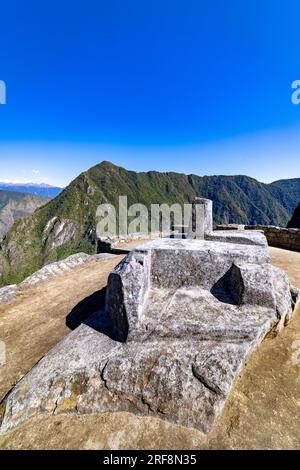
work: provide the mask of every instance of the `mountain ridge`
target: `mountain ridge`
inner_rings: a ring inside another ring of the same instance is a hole
[[[35,210],[49,201],[49,198],[42,197],[29,194],[11,191],[6,191],[0,190],[0,240],[4,237],[11,227],[13,226],[14,222],[20,218],[28,216],[32,214]]]
[[[96,251],[95,214],[99,204],[110,203],[118,208],[118,197],[126,194],[128,198],[128,206],[135,203],[141,203],[150,209],[150,204],[175,203],[183,204],[191,202],[195,195],[212,199],[214,204],[214,223],[236,223],[286,226],[300,198],[300,178],[294,178],[291,184],[287,179],[269,184],[261,183],[253,178],[242,175],[232,176],[209,176],[185,175],[184,173],[151,171],[138,173],[113,164],[104,160],[78,176],[56,197],[29,217],[16,222],[5,238],[1,246],[0,259],[2,275],[1,280],[2,284],[19,282],[49,262],[57,261],[73,253],[84,252],[91,254]]]
[[[63,188],[62,188],[44,183],[35,183],[27,182],[29,183],[0,182],[0,190],[18,192],[35,195],[36,196],[40,196],[44,197],[53,198],[57,196],[61,192]]]

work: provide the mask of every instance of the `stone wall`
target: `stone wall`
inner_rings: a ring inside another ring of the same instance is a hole
[[[290,229],[279,227],[274,226],[254,225],[249,225],[230,224],[226,225],[217,225],[214,229],[218,231],[231,230],[258,230],[263,231],[267,239],[269,247],[270,246],[281,248],[293,251],[297,251],[300,252],[300,229]]]
[[[152,240],[156,239],[170,236],[170,232],[146,232],[148,233],[140,232],[132,233],[123,235],[119,235],[111,238],[97,238],[97,253],[107,253],[122,254],[126,254],[131,250],[127,248],[122,249],[122,245],[132,241],[139,240]]]
[[[300,229],[290,229],[273,226],[264,226],[260,225],[254,226],[247,226],[247,225],[243,228],[246,230],[263,230],[268,242],[269,246],[271,246],[300,252]]]

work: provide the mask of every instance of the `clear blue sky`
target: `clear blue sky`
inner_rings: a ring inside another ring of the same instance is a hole
[[[291,82],[300,78],[300,4],[299,0],[149,0],[22,1],[11,0],[0,4],[0,79],[7,83],[7,105],[0,105],[0,180],[47,181],[52,184],[65,185],[82,171],[105,159],[137,171],[153,169],[201,174],[247,174],[264,181],[288,177],[300,177],[300,106],[291,105]]]

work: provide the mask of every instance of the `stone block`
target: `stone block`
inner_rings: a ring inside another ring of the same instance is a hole
[[[156,240],[136,248],[109,275],[105,311],[97,312],[53,349],[20,381],[6,398],[4,405],[4,415],[1,431],[6,431],[39,413],[59,414],[67,411],[77,413],[95,413],[127,411],[142,415],[154,416],[186,426],[194,427],[207,434],[221,411],[233,384],[248,356],[270,330],[275,326],[281,328],[291,316],[299,297],[299,292],[291,287],[287,277],[280,269],[271,267],[265,236],[260,232],[224,231],[212,233],[211,201],[200,199],[193,204],[200,207],[203,212],[202,224],[195,231],[201,238],[183,240],[169,239]]]

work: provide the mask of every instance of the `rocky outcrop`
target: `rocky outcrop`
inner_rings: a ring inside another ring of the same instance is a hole
[[[17,297],[18,290],[18,286],[16,285],[8,285],[10,286],[6,286],[0,289],[0,305],[6,303],[7,303],[13,300]]]
[[[208,432],[223,408],[227,396],[247,357],[267,333],[278,324],[282,327],[291,315],[299,292],[291,287],[285,274],[270,265],[266,244],[258,244],[263,235],[258,233],[258,243],[253,245],[256,234],[252,234],[252,245],[233,243],[229,232],[230,241],[192,240],[158,240],[139,247],[131,253],[114,269],[109,277],[105,311],[98,311],[48,353],[16,386],[3,404],[4,414],[1,430],[4,432],[40,413],[100,413],[110,411],[128,411],[141,415],[154,416]]]
[[[288,222],[287,228],[295,228],[300,229],[300,203],[295,210],[295,211],[292,218],[289,223]]]
[[[73,240],[75,236],[77,231],[77,227],[75,223],[71,220],[57,217],[53,217],[46,225],[43,231],[42,240],[46,247],[49,251]]]

